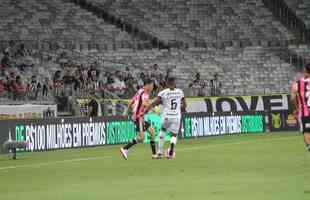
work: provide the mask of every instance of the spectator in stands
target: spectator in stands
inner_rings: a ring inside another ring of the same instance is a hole
[[[211,96],[217,96],[221,95],[221,84],[218,79],[218,74],[215,74],[213,79],[210,80],[211,94]]]
[[[11,87],[15,81],[16,80],[16,76],[14,72],[10,72],[9,77],[8,75],[7,81],[8,87]]]
[[[12,82],[10,80],[9,76],[6,76],[6,80],[4,82],[5,89],[6,89],[8,93],[8,97],[11,98],[12,98],[13,94],[12,96],[13,92],[11,91],[12,87],[11,86]]]
[[[128,80],[132,78],[132,73],[129,68],[130,67],[126,67],[124,74],[124,81],[127,82]]]
[[[116,71],[114,78],[114,81],[113,86],[112,86],[115,92],[118,96],[123,97],[125,93],[126,87],[125,82],[123,77],[119,71]]]
[[[159,69],[158,65],[156,64],[154,64],[154,65],[150,67],[150,72],[149,76],[152,77],[153,77],[158,80],[160,75],[161,74],[162,74],[160,70]]]
[[[113,89],[112,86],[114,82],[114,79],[112,74],[111,73],[107,73],[107,80],[105,84],[105,88],[110,91],[114,90]]]
[[[87,68],[88,81],[93,82],[98,82],[98,78],[100,73],[99,74],[99,70],[97,70],[96,63],[93,64],[92,63],[88,69]]]
[[[63,91],[63,81],[61,75],[61,71],[59,70],[55,72],[53,79],[53,80],[54,96],[57,97],[57,96],[61,96],[61,94]]]
[[[100,105],[100,104],[96,99],[94,95],[93,93],[90,101],[87,106],[88,114],[89,117],[96,117],[101,116]]]
[[[22,43],[16,51],[14,55],[14,60],[16,61],[16,65],[22,72],[27,67],[34,67],[33,60],[30,56],[30,51],[26,49],[23,43]]]
[[[4,50],[3,54],[8,56],[9,58],[13,56],[14,56],[14,49],[15,43],[12,39],[9,43],[9,46]]]
[[[2,68],[6,69],[11,66],[10,63],[10,59],[8,54],[6,52],[1,60],[1,64]]]
[[[6,87],[5,86],[5,81],[4,83],[3,79],[0,78],[0,97],[3,97],[5,94]]]
[[[0,76],[5,76],[6,67],[4,66],[0,63]]]
[[[139,76],[139,78],[137,82],[138,84],[138,88],[136,89],[139,89],[143,87],[145,78],[147,77],[145,75],[142,71]]]
[[[41,83],[37,81],[37,78],[34,74],[31,78],[31,82],[29,84],[28,82],[27,89],[27,93],[29,100],[36,100],[38,99],[38,95],[41,90]]]
[[[28,49],[27,51],[23,43],[21,43],[19,49],[16,51],[15,56],[19,56],[24,57],[28,55],[29,54]]]
[[[73,74],[73,70],[70,68],[66,68],[66,70],[64,76],[62,77],[63,81],[64,84],[66,85],[70,85],[74,83],[75,83],[75,76]]]
[[[16,78],[12,85],[13,97],[14,100],[25,100],[26,87],[24,85],[21,80],[21,77],[20,76],[16,76]]]
[[[100,91],[100,81],[98,79],[99,74],[96,69],[93,69],[89,70],[90,74],[89,72],[88,83],[88,88],[91,93],[95,94],[95,93]]]
[[[135,82],[133,77],[129,77],[127,81],[126,82],[126,90],[125,97],[131,97],[135,94],[136,90],[136,87]]]
[[[42,92],[42,95],[44,99],[47,99],[49,95],[49,91],[53,89],[52,85],[54,84],[52,83],[51,83],[48,77],[47,76],[44,80]]]
[[[80,79],[81,75],[81,70],[79,66],[77,66],[72,76],[73,76],[74,86],[73,84],[73,89],[76,91],[81,88],[81,83]]]
[[[87,70],[82,67],[84,66],[81,66],[80,72],[79,74],[80,76],[78,80],[79,82],[79,88],[84,94],[84,90],[85,91],[87,90],[88,80],[88,74]]]
[[[191,89],[193,97],[194,96],[205,96],[206,94],[206,85],[205,81],[204,81],[200,79],[200,73],[196,73],[195,78],[192,83],[189,84],[189,88]]]
[[[98,113],[98,104],[96,100],[92,98],[88,104],[88,116],[93,117],[97,117]]]

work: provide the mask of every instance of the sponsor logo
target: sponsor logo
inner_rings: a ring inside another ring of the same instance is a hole
[[[264,131],[264,117],[261,115],[233,115],[231,116],[194,116],[186,117],[184,121],[184,137],[198,137],[214,135],[230,134],[243,133],[256,133]]]
[[[297,121],[295,117],[293,116],[295,115],[289,114],[287,117],[286,121],[287,125],[291,127],[294,126],[294,128],[297,124]]]
[[[310,128],[310,123],[305,123],[305,128]]]
[[[281,121],[281,117],[280,113],[276,113],[278,114],[271,114],[272,116],[272,124],[273,128],[276,128],[277,129],[281,127],[282,122]]]

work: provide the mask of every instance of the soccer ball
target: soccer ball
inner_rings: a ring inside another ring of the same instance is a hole
[[[169,156],[170,148],[168,148],[165,152],[165,157],[168,158]],[[176,152],[174,150],[172,158],[175,158]]]
[[[160,113],[161,111],[159,106],[155,106],[153,109],[153,112],[158,115],[160,115]]]

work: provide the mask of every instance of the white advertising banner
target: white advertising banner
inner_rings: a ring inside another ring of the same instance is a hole
[[[23,104],[25,105],[0,105],[0,120],[9,119],[27,119],[34,118],[53,117],[51,116],[56,117],[57,115],[57,105],[55,104],[45,105],[27,104]]]
[[[213,97],[191,98],[187,98],[187,112],[225,112],[246,111],[266,111],[285,110],[289,110],[290,106],[289,99],[290,98],[288,94],[276,94],[274,95],[250,96],[242,96],[220,97]]]

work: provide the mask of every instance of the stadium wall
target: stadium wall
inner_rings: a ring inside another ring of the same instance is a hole
[[[9,137],[10,134],[13,140],[21,141],[25,141],[29,144],[25,151],[45,151],[61,149],[79,148],[127,143],[135,137],[135,127],[131,120],[126,117],[119,116],[117,117],[106,117],[88,118],[84,117],[76,118],[60,118],[40,119],[6,120],[0,121],[1,130],[0,141],[2,145]],[[184,123],[180,131],[180,137],[184,138],[228,134],[253,133],[259,133],[264,132],[265,128],[264,123],[265,118],[263,113],[224,113],[211,115],[207,113],[193,113],[185,115],[183,119]],[[157,114],[151,113],[146,116],[146,120],[150,121],[155,130],[156,135],[158,134],[161,126],[161,122],[160,118]],[[145,137],[145,143],[149,143],[149,138]],[[170,140],[168,135],[165,140]],[[253,123],[256,126],[253,128]]]
[[[287,110],[291,110],[291,106],[289,102],[290,96],[287,94],[273,94],[271,95],[243,96],[212,97],[186,98],[188,106],[187,111],[191,113],[196,112],[218,113],[225,112],[245,112],[266,111]],[[129,99],[98,99],[98,102],[100,102],[104,115],[112,116],[119,115],[125,115]],[[78,98],[76,103],[77,110],[75,113],[80,116],[85,116],[87,111],[86,106],[90,100],[89,98]]]
[[[211,106],[217,109],[216,112],[188,112],[183,115],[183,122],[179,132],[179,138],[191,138],[211,136],[216,136],[228,134],[254,134],[273,131],[298,130],[298,122],[290,112],[290,106],[288,103],[288,95],[282,94],[280,95],[241,97],[210,97],[190,99],[188,100],[204,110],[206,106]],[[9,120],[0,120],[1,133],[0,134],[0,145],[9,139],[9,134],[14,139],[18,141],[25,141],[29,144],[27,148],[20,151],[45,151],[63,149],[80,148],[127,143],[136,136],[134,125],[128,116],[122,115],[90,118],[86,117],[62,118],[21,119]],[[146,114],[146,120],[150,122],[155,130],[155,134],[158,135],[161,125],[161,119],[157,112]],[[149,143],[149,137],[146,132],[145,143]],[[168,135],[165,140],[170,140]],[[241,102],[246,103],[243,106]],[[5,153],[2,148],[1,152]]]

